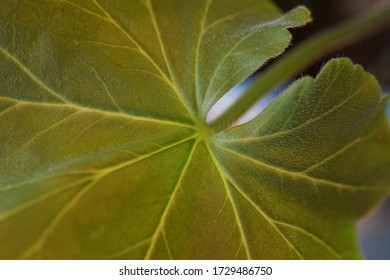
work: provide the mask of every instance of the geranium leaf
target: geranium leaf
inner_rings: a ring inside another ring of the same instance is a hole
[[[294,84],[253,121],[215,135],[203,124],[207,112],[221,96],[271,58],[280,54],[291,41],[287,28],[303,25],[309,18],[308,10],[300,7],[284,15],[269,1],[248,0],[162,1],[4,0],[0,5],[0,133],[0,259],[159,259],[358,258],[359,253],[354,236],[354,224],[357,218],[377,204],[388,193],[390,159],[389,128],[383,113],[384,103],[375,79],[345,59],[331,61],[316,79],[304,78]]]

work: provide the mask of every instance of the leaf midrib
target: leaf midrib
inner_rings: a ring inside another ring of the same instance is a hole
[[[234,202],[234,200],[227,184],[227,178],[225,177],[225,173],[222,167],[219,163],[214,154],[214,153],[208,143],[207,143],[206,147],[211,159],[216,167],[220,176],[225,189],[225,191],[232,207],[237,226],[238,226],[240,233],[242,243],[244,246],[248,259],[253,259],[251,255],[251,254],[248,241],[246,235],[245,236],[245,231],[241,222],[237,208]]]
[[[187,170],[190,164],[196,148],[199,143],[199,139],[194,142],[185,164],[182,169],[178,180],[171,194],[168,202],[162,214],[159,222],[156,228],[151,237],[151,241],[147,251],[144,258],[147,260],[152,258],[153,250],[157,244],[158,238],[160,234],[164,234],[164,226],[168,217],[172,203],[173,203],[180,186],[181,182],[184,177]],[[168,242],[167,241],[164,235],[164,242]],[[170,254],[170,258],[173,260],[171,252]],[[167,251],[169,251],[168,249],[167,247]]]
[[[14,98],[8,97],[0,97],[0,101],[3,100],[16,103],[0,113],[2,113],[7,110],[11,107],[15,107],[24,105],[31,106],[41,106],[45,107],[47,106],[55,108],[67,108],[81,112],[86,112],[90,113],[95,114],[107,115],[111,117],[117,117],[124,118],[128,120],[132,120],[157,123],[167,125],[183,127],[183,128],[196,129],[194,124],[187,123],[166,119],[160,119],[155,117],[149,116],[133,115],[128,113],[97,109],[96,108],[86,107],[72,103],[57,103],[34,101]]]
[[[252,157],[246,155],[242,153],[218,144],[218,147],[242,159],[247,160],[256,164],[266,169],[278,174],[280,173],[285,174],[292,177],[299,178],[303,179],[307,181],[314,182],[315,184],[320,183],[325,186],[332,187],[341,190],[346,190],[354,192],[360,190],[376,192],[383,192],[383,190],[378,189],[367,186],[361,186],[346,184],[319,178],[311,176],[303,172],[296,171],[292,171],[273,165],[268,164]]]

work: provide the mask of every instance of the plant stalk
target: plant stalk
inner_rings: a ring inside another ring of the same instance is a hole
[[[243,94],[237,101],[220,116],[208,125],[213,130],[217,132],[223,131],[243,114],[259,99],[278,85],[289,80],[310,65],[322,57],[336,50],[349,45],[385,28],[390,23],[390,5],[385,5],[376,9],[330,28],[315,35],[293,49],[268,68]]]

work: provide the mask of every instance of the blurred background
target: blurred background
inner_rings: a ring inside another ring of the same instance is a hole
[[[293,36],[292,47],[300,42],[314,33],[341,21],[358,15],[385,3],[390,4],[390,0],[282,0],[273,0],[283,11],[287,11],[299,5],[304,5],[312,11],[313,18],[313,22],[303,28],[292,30]],[[316,76],[324,64],[330,59],[336,57],[348,57],[355,63],[361,64],[365,70],[373,74],[378,80],[385,94],[390,94],[390,26],[388,28],[346,48],[333,53],[314,64],[300,75],[307,75]],[[364,255],[366,259],[386,259],[390,260],[390,197],[385,203],[361,219],[358,224],[358,237]],[[234,88],[219,101],[215,105],[211,110],[207,119],[209,121],[216,117],[222,111],[234,102],[256,76],[260,75],[266,67],[260,70],[241,84]],[[269,94],[252,107],[244,116],[237,121],[238,124],[246,122],[255,117],[273,98],[279,94],[286,85],[281,85],[280,88]],[[387,111],[390,121],[390,104],[387,109]]]

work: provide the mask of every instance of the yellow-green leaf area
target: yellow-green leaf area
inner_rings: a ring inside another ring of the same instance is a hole
[[[305,24],[311,15],[301,6],[283,15],[271,1],[259,0],[234,1],[230,0],[134,0],[94,1],[74,0],[5,0],[0,3],[0,199],[0,259],[327,259],[360,258],[353,229],[356,219],[378,204],[389,191],[390,149],[389,127],[383,111],[385,103],[375,79],[346,59],[332,60],[316,78],[303,78],[292,85],[251,122],[216,134],[209,130],[204,122],[206,114],[220,97],[270,59],[281,54],[290,43],[291,37],[287,29]]]

